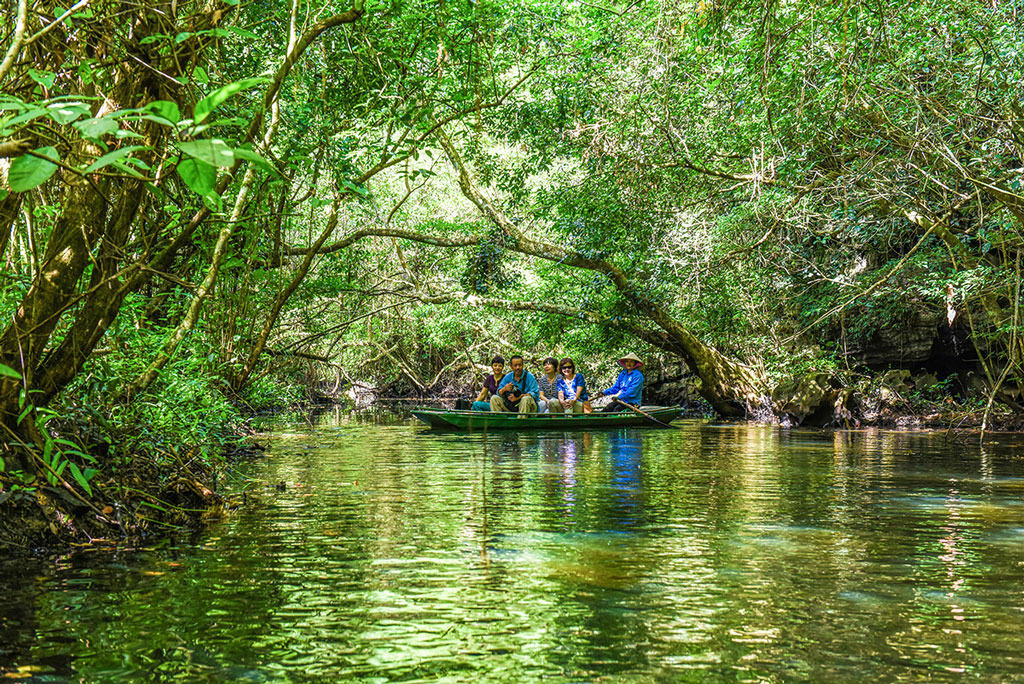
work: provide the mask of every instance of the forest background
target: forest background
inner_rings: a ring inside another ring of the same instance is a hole
[[[673,389],[719,415],[796,424],[853,425],[913,414],[952,424],[971,417],[985,429],[995,415],[1011,426],[1021,412],[1021,252],[1024,224],[1024,1],[859,2],[534,0],[331,3],[225,0],[139,2],[18,0],[0,13],[0,507],[80,511],[113,526],[116,503],[158,517],[211,497],[216,462],[252,412],[301,400],[309,390],[425,397],[479,382],[492,354],[572,355],[593,380],[611,380],[616,355],[630,349],[645,355],[651,389]]]

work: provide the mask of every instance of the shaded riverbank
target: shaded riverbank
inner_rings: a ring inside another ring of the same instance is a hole
[[[56,477],[54,482],[39,480],[30,483],[6,482],[0,500],[0,546],[13,555],[48,554],[94,545],[136,544],[150,538],[158,538],[197,530],[207,522],[218,518],[241,502],[224,484],[231,476],[231,465],[258,452],[258,446],[254,444],[238,448],[213,462],[194,449],[166,450],[146,455],[135,454],[132,460],[94,479],[88,494],[71,485],[74,481]]]

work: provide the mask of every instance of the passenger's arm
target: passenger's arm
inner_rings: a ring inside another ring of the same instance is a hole
[[[535,401],[540,401],[540,390],[535,378],[532,374],[528,376],[528,381],[524,383],[524,393],[529,394],[533,397]]]

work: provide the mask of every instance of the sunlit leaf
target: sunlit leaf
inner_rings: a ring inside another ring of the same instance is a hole
[[[143,108],[143,111],[151,112],[176,124],[179,122],[181,117],[179,108],[176,103],[168,101],[159,100],[150,103]]]
[[[98,118],[91,118],[76,122],[72,125],[85,137],[92,140],[97,140],[103,136],[113,133],[119,129],[118,123],[111,118],[103,117]]]
[[[243,79],[223,86],[215,90],[198,102],[194,110],[194,123],[200,123],[221,104],[234,95],[267,82],[266,78],[259,77]]]
[[[186,154],[210,165],[222,167],[231,167],[234,163],[234,155],[232,149],[225,144],[223,140],[215,139],[204,139],[177,143],[177,148]]]
[[[28,74],[32,80],[45,88],[51,88],[55,81],[56,75],[47,71],[40,71],[32,68],[28,69]]]
[[[66,125],[75,121],[84,116],[90,115],[90,107],[81,103],[72,102],[70,103],[58,103],[50,105],[46,110],[51,119],[61,125]]]
[[[252,162],[260,168],[268,172],[276,175],[277,173],[276,169],[272,166],[259,154],[249,149],[243,148],[233,150],[233,154],[237,158],[245,159]]]

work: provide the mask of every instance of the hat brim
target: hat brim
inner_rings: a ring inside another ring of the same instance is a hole
[[[624,358],[618,360],[619,365],[625,368],[624,360],[632,360],[636,362],[636,368],[639,369],[643,367],[644,363],[635,359],[628,359],[624,357]]]

